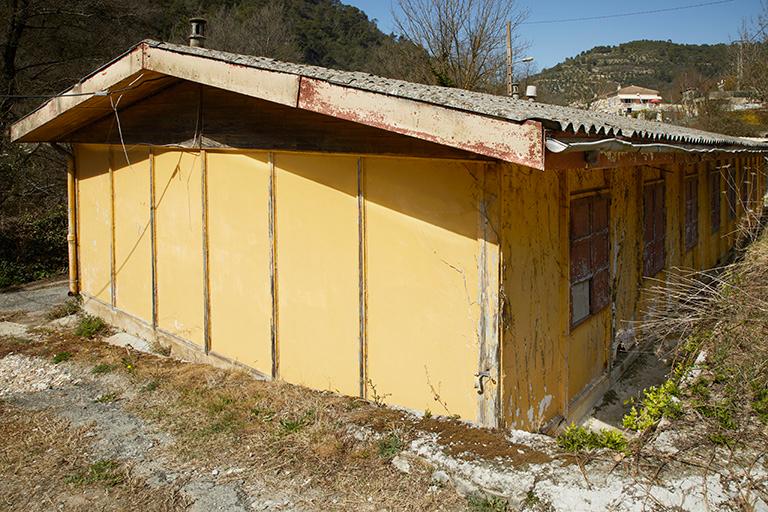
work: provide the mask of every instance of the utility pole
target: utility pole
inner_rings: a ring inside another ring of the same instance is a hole
[[[508,96],[513,96],[517,93],[515,85],[513,81],[513,54],[512,50],[511,27],[511,23],[512,22],[508,21],[506,27],[507,62],[507,92]]]

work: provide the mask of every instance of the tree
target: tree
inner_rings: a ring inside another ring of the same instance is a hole
[[[737,74],[741,75],[740,88],[751,91],[757,100],[768,101],[768,1],[762,0],[762,12],[750,24],[746,24],[741,28],[740,41],[736,43],[737,63]]]
[[[521,43],[517,34],[519,26],[527,19],[527,12],[519,7],[514,0],[397,0],[396,26],[401,35],[416,45],[424,48],[428,57],[424,63],[426,73],[432,76],[435,84],[471,90],[493,90],[503,81],[506,58],[506,23],[511,22],[514,54],[518,56],[524,47]]]
[[[302,55],[293,36],[294,30],[287,16],[284,4],[280,2],[271,3],[261,6],[255,6],[250,1],[231,6],[222,6],[208,15],[209,28],[207,45],[212,48],[229,52],[261,56],[296,62],[301,60]]]

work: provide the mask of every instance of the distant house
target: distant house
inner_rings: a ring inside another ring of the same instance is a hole
[[[595,101],[592,105],[590,109],[602,112],[621,115],[630,115],[636,112],[655,108],[662,103],[662,97],[658,90],[632,85],[625,87],[619,87],[616,92],[605,96]]]
[[[504,97],[145,40],[11,126],[12,141],[69,143],[70,291],[82,294],[85,309],[134,334],[170,347],[174,356],[245,369],[258,376],[375,400],[410,409],[457,416],[480,425],[535,430],[580,419],[632,360],[635,332],[653,298],[648,292],[675,267],[706,269],[725,261],[734,244],[737,224],[747,211],[761,209],[765,192],[764,143],[629,118]],[[628,88],[633,107],[661,99],[654,91]]]

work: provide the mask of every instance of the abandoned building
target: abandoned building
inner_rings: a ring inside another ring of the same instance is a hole
[[[629,359],[638,324],[647,308],[647,288],[677,267],[706,269],[726,260],[734,244],[737,225],[748,210],[760,211],[765,190],[765,144],[668,125],[520,100],[146,40],[12,125],[12,141],[69,144],[70,291],[82,294],[86,310],[135,335],[172,347],[172,353],[188,359],[247,370],[261,377],[378,400],[412,410],[459,416],[478,425],[533,430],[583,416]]]

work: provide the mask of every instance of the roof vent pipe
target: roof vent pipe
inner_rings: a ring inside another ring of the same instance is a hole
[[[526,97],[527,97],[529,101],[535,101],[537,96],[537,87],[533,85],[528,85],[526,88]]]
[[[200,17],[190,18],[191,31],[188,37],[189,46],[194,47],[205,47],[205,38],[206,40],[205,32],[207,21],[205,18]]]

